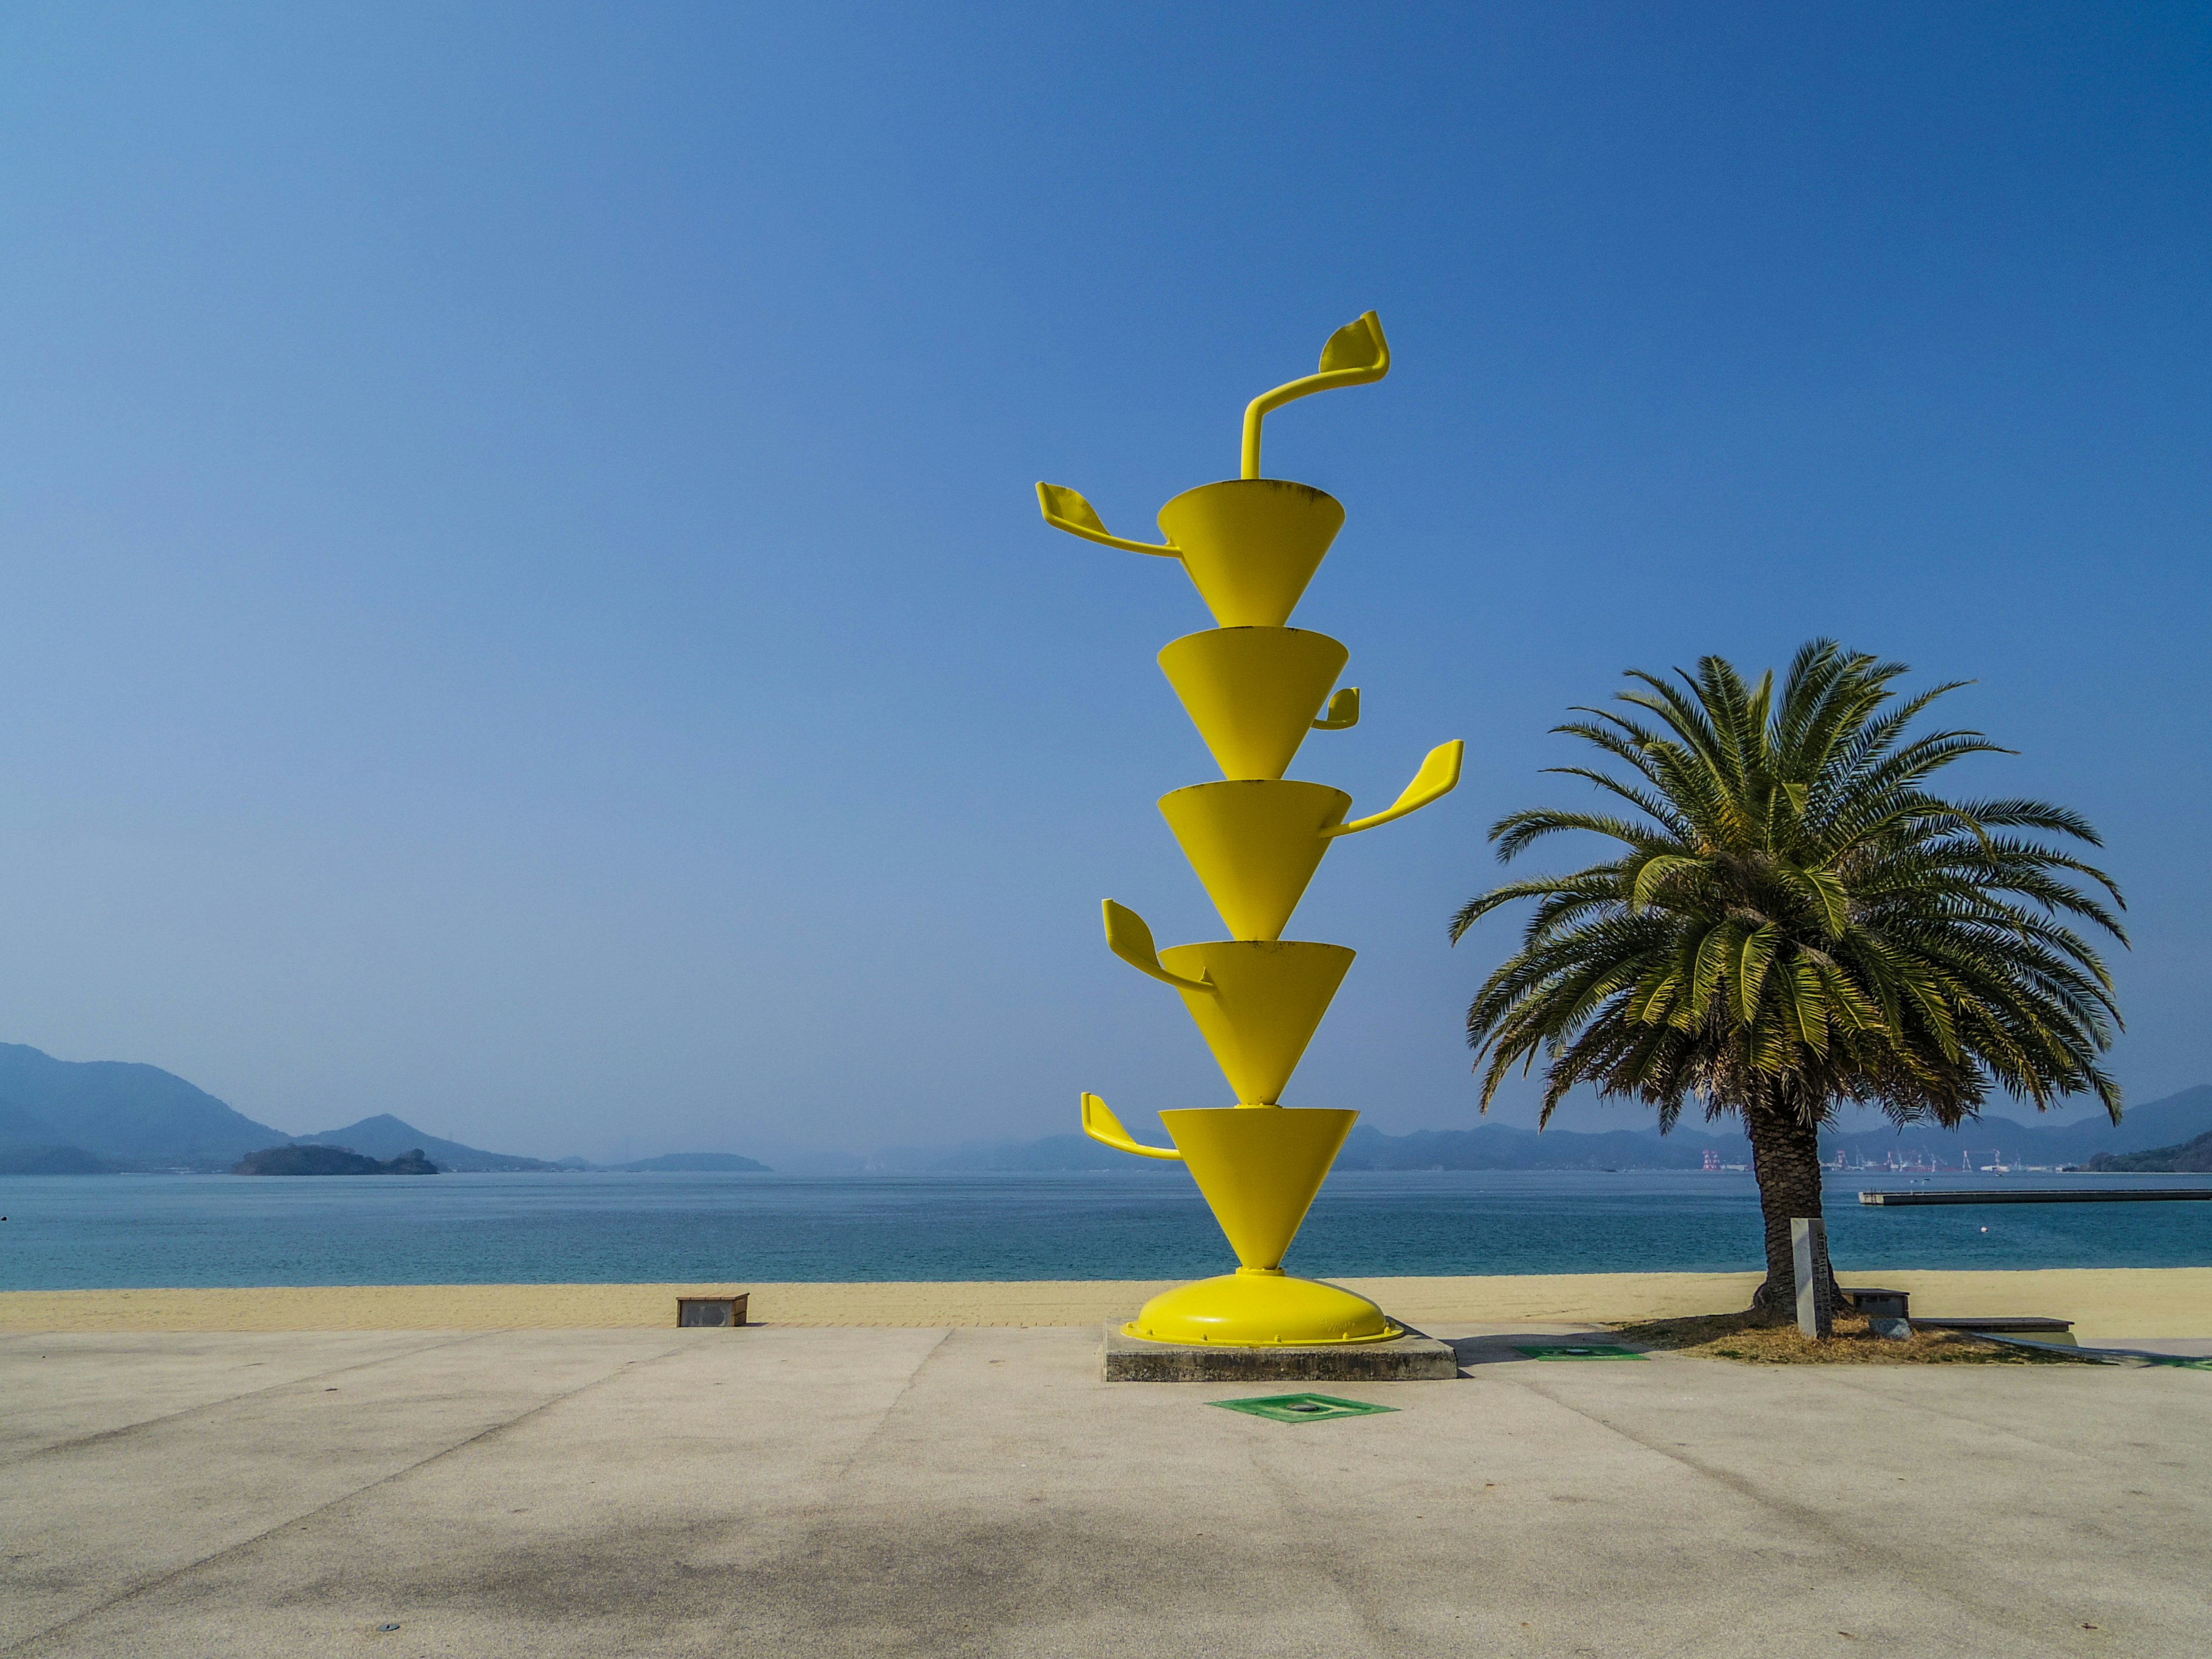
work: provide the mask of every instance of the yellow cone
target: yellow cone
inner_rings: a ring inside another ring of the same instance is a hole
[[[1279,1269],[1284,1255],[1358,1114],[1352,1110],[1243,1107],[1162,1111],[1159,1115],[1244,1268],[1262,1271]]]
[[[1331,496],[1310,486],[1279,479],[1248,478],[1214,483],[1184,492],[1159,509],[1158,522],[1206,603],[1221,627],[1285,625],[1342,525],[1345,509]]]
[[[1160,963],[1183,980],[1203,981],[1208,988],[1176,988],[1240,1103],[1275,1105],[1356,955],[1350,947],[1321,943],[1272,941],[1215,941],[1171,947],[1158,954]]]
[[[1159,663],[1222,772],[1228,780],[1279,780],[1318,715],[1348,657],[1345,646],[1320,633],[1279,627],[1230,627],[1187,635],[1171,642],[1159,653]]]
[[[1330,843],[1322,832],[1342,821],[1352,797],[1328,786],[1295,781],[1211,782],[1176,790],[1159,799],[1160,810],[1233,937],[1239,939],[1277,940]]]

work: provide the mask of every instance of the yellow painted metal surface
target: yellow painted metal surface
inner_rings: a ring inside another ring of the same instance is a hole
[[[1195,633],[1171,641],[1159,653],[1159,664],[1226,780],[1280,780],[1326,703],[1349,656],[1345,646],[1322,634],[1286,628],[1238,627]]]
[[[1324,346],[1317,374],[1279,386],[1254,399],[1248,406],[1244,418],[1240,477],[1249,479],[1260,477],[1262,422],[1267,414],[1291,401],[1319,392],[1369,383],[1386,377],[1391,362],[1389,346],[1377,314],[1370,311],[1334,332]]]
[[[1244,1268],[1275,1271],[1358,1114],[1354,1110],[1255,1106],[1162,1111],[1159,1115]]]
[[[1206,484],[1174,497],[1159,510],[1158,524],[1179,552],[1184,568],[1219,626],[1284,627],[1345,521],[1344,508],[1333,497],[1310,486],[1281,480],[1247,479]]]
[[[1356,956],[1351,948],[1339,945],[1292,941],[1224,940],[1173,946],[1159,954],[1163,964],[1182,976],[1183,1001],[1241,1105],[1275,1105]],[[1189,979],[1203,979],[1202,988],[1188,988]]]
[[[1158,807],[1233,938],[1278,939],[1330,844],[1323,831],[1340,823],[1352,803],[1350,795],[1328,786],[1295,781],[1250,781],[1200,784],[1172,792],[1160,799]]]
[[[1237,1097],[1237,1106],[1161,1112],[1174,1149],[1138,1143],[1094,1093],[1081,1096],[1082,1127],[1094,1139],[1135,1155],[1184,1161],[1243,1265],[1237,1273],[1156,1295],[1126,1328],[1131,1335],[1162,1341],[1263,1346],[1382,1340],[1401,1333],[1373,1302],[1344,1288],[1285,1276],[1280,1262],[1358,1115],[1354,1110],[1281,1107],[1279,1098],[1354,957],[1351,948],[1279,938],[1334,840],[1403,817],[1449,793],[1462,775],[1463,744],[1439,744],[1389,808],[1347,821],[1352,799],[1340,788],[1283,777],[1310,730],[1346,731],[1359,720],[1358,689],[1333,689],[1349,657],[1340,642],[1288,623],[1346,520],[1343,507],[1322,490],[1260,475],[1261,423],[1271,410],[1314,392],[1380,380],[1391,366],[1389,343],[1371,311],[1334,333],[1316,373],[1266,392],[1246,408],[1241,477],[1186,490],[1160,509],[1161,544],[1114,536],[1087,499],[1064,486],[1037,485],[1041,511],[1054,528],[1108,546],[1179,560],[1218,626],[1170,642],[1159,662],[1224,777],[1164,795],[1160,811],[1233,938],[1160,949],[1141,916],[1109,899],[1103,908],[1109,947],[1127,963],[1176,989]]]
[[[1041,507],[1047,523],[1068,533],[1115,548],[1152,556],[1180,557],[1180,551],[1172,545],[1146,544],[1108,532],[1098,514],[1085,496],[1071,489],[1040,482],[1036,486]]]
[[[1287,1275],[1267,1275],[1241,1272],[1173,1288],[1152,1297],[1122,1330],[1128,1335],[1162,1342],[1228,1346],[1317,1346],[1385,1340],[1404,1334],[1404,1328],[1390,1320],[1374,1301],[1340,1286]]]
[[[1091,1138],[1116,1149],[1139,1156],[1158,1159],[1180,1161],[1184,1155],[1177,1149],[1151,1146],[1134,1140],[1100,1097],[1087,1091],[1080,1094],[1080,1116],[1084,1132]]]
[[[1133,911],[1109,898],[1103,902],[1103,921],[1109,949],[1118,957],[1146,975],[1187,992],[1210,995],[1212,989],[1202,969],[1188,976],[1163,965],[1148,925]]]
[[[1328,838],[1360,832],[1402,817],[1441,798],[1456,787],[1463,767],[1464,741],[1455,739],[1430,751],[1415,776],[1389,808],[1373,815],[1328,828],[1322,833]]]
[[[1340,689],[1330,697],[1325,714],[1313,722],[1314,729],[1334,731],[1349,729],[1358,725],[1360,716],[1360,691],[1357,686]]]

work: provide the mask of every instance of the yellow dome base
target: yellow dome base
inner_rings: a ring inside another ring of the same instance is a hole
[[[1329,1346],[1389,1340],[1404,1335],[1404,1328],[1389,1319],[1373,1302],[1334,1285],[1269,1272],[1246,1270],[1177,1287],[1150,1298],[1136,1318],[1121,1328],[1128,1337],[1167,1343],[1242,1347]]]

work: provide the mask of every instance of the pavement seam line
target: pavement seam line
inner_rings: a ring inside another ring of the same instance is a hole
[[[1385,1625],[1373,1604],[1389,1605],[1389,1597],[1376,1597],[1366,1580],[1372,1575],[1357,1567],[1346,1567],[1339,1552],[1330,1547],[1334,1541],[1326,1527],[1310,1517],[1298,1505],[1297,1490],[1269,1457],[1270,1450],[1289,1455],[1298,1455],[1297,1443],[1269,1438],[1264,1431],[1246,1436],[1247,1464],[1274,1493],[1279,1514],[1297,1534],[1306,1540],[1308,1557],[1335,1590],[1349,1619],[1364,1632],[1375,1656],[1430,1650],[1423,1647],[1409,1647],[1410,1638],[1393,1626]]]
[[[1918,1400],[1905,1400],[1867,1384],[1875,1380],[1836,1376],[1825,1379],[1892,1407],[1906,1406],[1948,1422],[1957,1423],[2013,1438],[2039,1450],[2061,1455],[2085,1463],[2094,1468],[2107,1467],[2106,1459],[2037,1437],[2015,1428],[1942,1409]],[[2113,1368],[2128,1370],[2134,1376],[2133,1368]]]
[[[1950,1603],[2000,1631],[2041,1640],[2049,1634],[2043,1626],[2028,1622],[2018,1604],[1984,1602],[1943,1584],[1929,1582],[1918,1570],[1919,1559],[1838,1528],[1825,1510],[1778,1498],[1733,1472],[1684,1455],[1682,1449],[1650,1441],[1592,1410],[1573,1403],[1528,1379],[1504,1379],[1638,1447],[1674,1463],[1806,1529],[1839,1555],[1854,1553],[1883,1562],[1893,1574],[1935,1600]],[[2064,1624],[2063,1610],[2045,1601],[2057,1623]]]
[[[875,1423],[856,1444],[825,1485],[825,1489],[832,1489],[846,1481],[855,1464],[883,1433],[899,1407],[914,1389],[924,1370],[951,1339],[955,1327],[945,1327],[909,1372],[898,1392],[885,1405]]]
[[[850,1478],[853,1470],[869,1448],[880,1437],[928,1364],[950,1341],[957,1327],[940,1327],[939,1336],[912,1368],[896,1394],[885,1403],[874,1423],[841,1463],[821,1481],[822,1497],[801,1510],[792,1529],[792,1539],[777,1553],[777,1560],[787,1560],[801,1557],[810,1550],[838,1506],[831,1495]]]
[[[143,1582],[7,1645],[0,1653],[21,1653],[95,1616],[165,1586],[225,1557],[248,1550],[291,1528],[301,1526],[381,1486],[400,1480],[449,1456],[500,1435],[571,1399],[629,1373],[640,1364],[649,1365],[690,1349],[688,1344],[673,1344],[659,1353],[620,1364],[613,1370],[405,1466],[350,1490],[255,1534]],[[504,1334],[501,1332],[480,1332],[474,1336]]]
[[[476,1331],[443,1342],[434,1342],[398,1353],[304,1375],[287,1382],[274,1383],[75,1438],[60,1442],[10,1456],[0,1457],[0,1468],[10,1468],[50,1455],[90,1446],[226,1406],[319,1382],[328,1376],[340,1376],[502,1334],[495,1331]]]

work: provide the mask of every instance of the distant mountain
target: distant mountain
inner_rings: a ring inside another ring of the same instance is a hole
[[[1642,1127],[1597,1132],[1531,1129],[1487,1121],[1469,1128],[1391,1135],[1364,1124],[1354,1127],[1335,1166],[1346,1170],[1698,1169],[1709,1152],[1722,1164],[1748,1164],[1749,1145],[1731,1120],[1682,1127],[1662,1137],[1645,1116]],[[1832,1160],[1839,1151],[1873,1160],[1893,1152],[1908,1159],[1918,1152],[1955,1168],[1970,1150],[1980,1160],[2043,1164],[2087,1163],[2095,1155],[2164,1147],[2212,1130],[2212,1085],[2129,1109],[2117,1127],[2100,1117],[2068,1125],[2036,1125],[1992,1114],[1954,1132],[1927,1127],[1853,1130],[1821,1135],[1822,1154]],[[1171,1170],[1172,1163],[1135,1159],[1075,1133],[1029,1139],[975,1140],[951,1146],[893,1146],[862,1157],[820,1155],[779,1159],[781,1168],[809,1174],[1003,1171]]]
[[[153,1066],[115,1061],[64,1062],[25,1045],[0,1043],[0,1147],[77,1148],[124,1167],[228,1169],[246,1152],[290,1139],[283,1133],[245,1116],[184,1079]]]
[[[1684,1126],[1662,1137],[1654,1127],[1590,1133],[1557,1130],[1540,1132],[1501,1124],[1392,1136],[1364,1126],[1355,1127],[1336,1167],[1366,1170],[1697,1168],[1709,1149],[1723,1164],[1747,1163],[1748,1143],[1727,1119],[1709,1129]],[[1840,1151],[1863,1158],[1923,1153],[1955,1166],[1967,1152],[2002,1152],[2002,1161],[2039,1164],[2086,1163],[2099,1153],[2120,1153],[2166,1146],[2212,1130],[2212,1085],[2202,1085],[2126,1110],[2118,1127],[2100,1117],[2068,1125],[2036,1125],[1992,1114],[1951,1132],[1930,1125],[1822,1133],[1821,1153],[1831,1159]]]
[[[673,1153],[613,1166],[617,1170],[636,1172],[772,1172],[767,1164],[737,1155],[724,1153]]]
[[[1135,1158],[1074,1133],[1025,1141],[1008,1139],[974,1140],[953,1146],[884,1148],[861,1164],[866,1172],[905,1173],[990,1171],[1073,1171],[1150,1170],[1157,1171],[1173,1168],[1168,1162]]]
[[[2069,1124],[2039,1124],[1992,1113],[1954,1133],[1935,1130],[1879,1131],[1838,1138],[1823,1137],[1823,1147],[1842,1145],[1872,1154],[1875,1150],[1920,1144],[2003,1152],[2006,1160],[2051,1164],[2057,1162],[2085,1163],[2100,1153],[2123,1153],[2171,1146],[2212,1131],[2212,1085],[2200,1085],[2170,1097],[2127,1107],[2118,1127],[2100,1115]]]
[[[118,1166],[73,1146],[47,1146],[0,1149],[0,1174],[15,1176],[105,1175],[118,1173]]]
[[[235,1166],[232,1173],[243,1176],[413,1176],[439,1174],[438,1167],[426,1159],[421,1148],[415,1148],[396,1158],[382,1161],[339,1148],[319,1144],[297,1143],[268,1148],[248,1155]]]
[[[391,1159],[410,1149],[421,1149],[442,1170],[466,1172],[550,1170],[562,1167],[548,1161],[487,1152],[428,1135],[392,1115],[371,1116],[345,1127],[292,1138],[298,1142],[334,1146],[375,1158]]]
[[[43,1119],[9,1101],[0,1098],[0,1146],[26,1146],[50,1142],[57,1139],[52,1127]]]
[[[2095,1154],[2090,1161],[2089,1168],[2099,1172],[2212,1172],[2212,1133],[2205,1133],[2181,1145],[2131,1152]]]
[[[1364,1125],[1354,1127],[1335,1167],[1352,1170],[1596,1170],[1701,1167],[1709,1149],[1725,1163],[1747,1163],[1748,1146],[1741,1135],[1710,1134],[1685,1128],[1663,1136],[1651,1128],[1588,1133],[1561,1130],[1540,1131],[1489,1122],[1467,1130],[1425,1131],[1395,1137]]]

